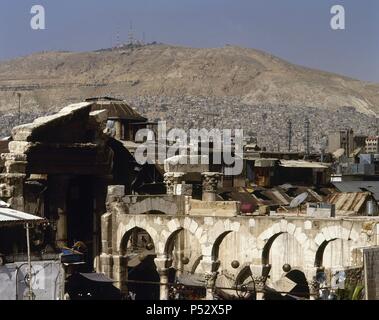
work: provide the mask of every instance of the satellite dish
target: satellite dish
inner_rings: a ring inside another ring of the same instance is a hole
[[[306,200],[308,196],[308,192],[304,192],[293,199],[290,204],[290,208],[295,208],[299,206]]]
[[[342,157],[345,153],[345,149],[342,148],[337,150],[333,153],[334,158],[338,159]]]
[[[288,190],[294,187],[290,184],[288,183],[285,184],[279,186],[281,187],[281,188],[285,190]]]

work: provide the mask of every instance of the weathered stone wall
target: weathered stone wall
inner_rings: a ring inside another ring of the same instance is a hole
[[[363,249],[364,261],[365,285],[366,299],[371,300],[379,300],[379,246],[374,248],[367,248]],[[379,228],[379,225],[376,226]]]
[[[172,265],[173,255],[172,248],[178,234],[184,233],[186,239],[184,243],[186,247],[182,248],[186,253],[190,250],[201,253],[203,258],[196,272],[207,274],[216,271],[227,274],[235,279],[245,266],[260,266],[268,264],[272,266],[269,282],[273,284],[280,279],[283,274],[282,267],[284,263],[289,263],[293,268],[303,271],[310,283],[316,273],[317,267],[325,267],[327,272],[341,268],[363,266],[363,259],[360,248],[379,245],[379,219],[366,217],[354,218],[336,218],[322,219],[300,216],[231,216],[219,214],[214,217],[211,209],[208,216],[204,215],[200,216],[191,215],[191,208],[180,214],[127,214],[128,204],[124,203],[125,196],[121,196],[108,206],[109,212],[104,217],[108,222],[102,225],[112,231],[104,234],[103,244],[107,244],[103,251],[108,255],[119,256],[125,243],[124,238],[136,227],[146,230],[152,238],[157,256],[166,261],[168,267]],[[189,271],[193,268],[194,259],[190,259],[190,263],[184,267]],[[240,265],[234,269],[230,263],[236,259]],[[111,220],[112,228],[108,227]]]

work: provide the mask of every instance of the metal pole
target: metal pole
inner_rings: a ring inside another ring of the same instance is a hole
[[[305,151],[306,155],[309,155],[310,153],[310,122],[308,118],[306,118],[305,121]]]
[[[292,122],[290,119],[288,122],[288,152],[291,152],[292,146]]]
[[[28,268],[28,277],[29,287],[28,294],[29,300],[33,300],[32,281],[32,270],[31,261],[30,242],[30,227],[29,223],[26,223],[26,230],[27,246],[27,250]]]
[[[18,106],[18,125],[22,124],[21,123],[21,93],[17,93],[18,99],[19,100],[18,103],[19,101]]]

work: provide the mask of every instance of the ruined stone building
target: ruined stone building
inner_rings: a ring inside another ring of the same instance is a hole
[[[160,283],[160,287],[149,288],[149,298],[169,299],[172,295],[172,283],[176,281],[187,286],[207,288],[203,292],[197,291],[197,299],[221,297],[258,299],[282,296],[280,293],[307,299],[318,299],[321,286],[331,286],[338,274],[344,274],[344,288],[355,288],[369,277],[375,284],[375,272],[368,258],[372,254],[368,249],[379,245],[379,218],[361,215],[357,212],[351,216],[342,211],[337,216],[330,210],[320,208],[315,210],[292,209],[283,203],[281,207],[288,208],[284,211],[271,211],[262,213],[258,210],[245,214],[241,211],[241,201],[223,200],[220,196],[221,173],[204,171],[198,173],[202,178],[202,199],[195,199],[181,191],[194,172],[190,164],[187,169],[171,165],[167,162],[165,178],[168,194],[149,196],[128,195],[122,186],[113,186],[108,189],[107,213],[102,216],[102,252],[100,258],[100,270],[114,279],[124,293],[130,288],[143,296],[144,283],[153,280]],[[372,298],[377,296],[378,292],[373,284],[367,295]],[[144,270],[150,270],[149,274],[138,271],[136,264],[144,264]],[[146,241],[135,242],[139,235],[143,235]],[[325,280],[319,281],[320,274],[325,275]]]
[[[106,212],[105,201],[108,186],[114,184],[122,185],[131,193],[134,188],[143,187],[143,181],[149,182],[150,177],[145,179],[138,176],[149,173],[150,168],[140,168],[136,171],[136,164],[133,157],[123,144],[122,138],[127,138],[122,132],[128,130],[131,121],[142,123],[147,120],[140,116],[127,105],[117,101],[108,107],[109,101],[97,100],[75,104],[64,108],[56,114],[36,119],[34,122],[16,127],[12,131],[12,135],[8,145],[8,152],[2,154],[3,170],[0,175],[0,199],[10,204],[12,208],[41,216],[49,220],[49,225],[43,232],[43,246],[34,248],[36,252],[47,247],[56,249],[66,246],[73,246],[76,241],[84,242],[88,249],[88,262],[92,265],[93,258],[100,253],[100,216]],[[19,243],[16,236],[7,245],[2,243],[0,250],[3,254],[17,255],[26,249]],[[116,137],[106,130],[107,120],[116,123]],[[159,172],[154,176],[159,181]]]

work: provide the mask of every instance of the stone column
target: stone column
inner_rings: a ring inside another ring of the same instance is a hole
[[[99,261],[99,263],[100,269],[97,271],[103,273],[110,278],[113,278],[113,256],[109,254],[103,253],[100,256]]]
[[[177,261],[176,268],[176,275],[177,277],[183,274],[184,266],[183,260],[184,256],[184,240],[185,242],[184,236],[185,236],[184,232],[179,232],[179,233],[176,237],[176,242],[174,248],[174,252],[176,263]]]
[[[172,264],[172,260],[165,256],[160,256],[162,257],[155,258],[154,261],[157,267],[157,271],[160,277],[160,300],[169,300],[169,295],[168,274],[169,268]]]
[[[320,291],[320,284],[314,279],[308,282],[308,283],[310,295],[310,300],[317,300],[319,297]]]
[[[169,195],[173,195],[174,193],[174,173],[172,172],[168,172],[164,174],[164,183],[166,184],[167,194]]]
[[[319,298],[320,292],[320,285],[316,280],[316,274],[322,270],[317,267],[309,267],[305,269],[305,273],[308,284],[310,295],[310,300],[315,300]]]
[[[158,269],[158,273],[160,277],[160,300],[169,300],[169,294],[168,275],[168,268],[161,268],[163,269]]]
[[[176,195],[176,186],[182,182],[182,177],[186,174],[183,172],[168,172],[164,174],[164,181],[166,185],[168,195]]]
[[[5,169],[5,173],[1,174],[0,182],[1,186],[1,197],[7,198],[7,202],[10,204],[13,209],[23,211],[25,210],[24,203],[24,182],[26,178],[27,156],[21,153],[8,153],[0,155],[4,163]]]
[[[259,300],[263,300],[264,295],[264,291],[267,279],[267,273],[269,272],[269,268],[268,270],[266,265],[266,267],[262,265],[250,265],[251,274],[254,281],[254,285],[256,294],[256,299]]]
[[[205,273],[204,277],[206,282],[206,300],[214,300],[214,293],[218,272],[216,271],[213,272]]]
[[[203,184],[202,182],[203,187],[203,191],[202,200],[205,201],[216,201],[216,195],[218,183],[220,181],[222,174],[217,172],[204,172],[205,173],[202,173]]]
[[[71,181],[69,176],[60,176],[50,176],[48,184],[48,193],[50,200],[49,209],[51,215],[52,213],[54,217],[54,221],[56,228],[55,239],[57,247],[63,247],[71,244],[67,244],[67,231],[68,227],[67,222],[67,193],[69,189],[70,181]]]
[[[113,279],[115,282],[115,286],[120,289],[122,295],[125,296],[128,294],[127,282],[128,278],[128,257],[119,255],[113,255],[113,266],[112,271]]]
[[[204,276],[206,287],[206,300],[214,300],[214,292],[217,278],[218,274],[218,270],[220,265],[220,261],[215,261],[210,257],[203,257],[202,261],[201,262],[202,269],[204,270]]]
[[[261,276],[253,276],[254,283],[256,294],[256,299],[259,300],[263,300],[264,294],[265,283],[266,281],[265,277]]]
[[[121,140],[123,140],[123,128],[122,124],[120,120],[116,120],[115,123],[115,138]]]

